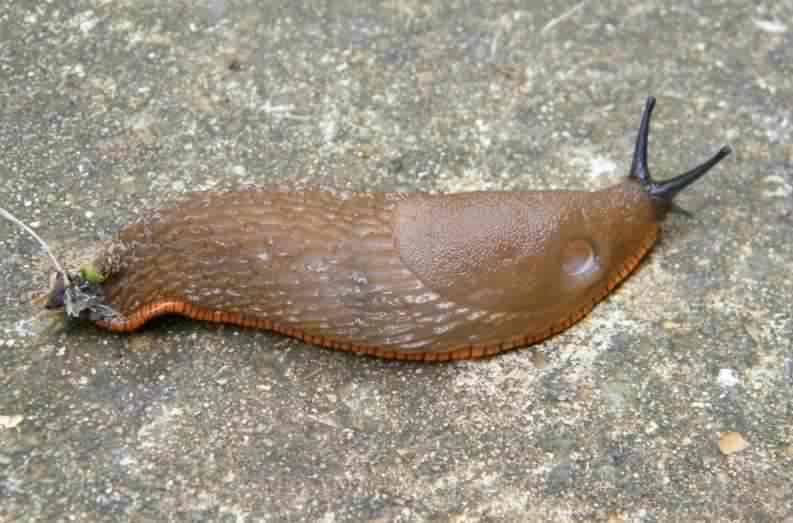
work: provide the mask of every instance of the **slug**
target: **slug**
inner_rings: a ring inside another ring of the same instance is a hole
[[[656,242],[661,222],[673,206],[673,198],[731,152],[727,145],[700,166],[666,181],[655,181],[648,172],[647,159],[649,126],[655,100],[650,96],[644,106],[629,174],[623,182],[601,191],[477,192],[437,195],[418,193],[349,193],[317,188],[303,191],[259,190],[195,193],[122,230],[95,261],[91,270],[52,290],[49,307],[63,306],[65,292],[79,289],[83,300],[70,312],[114,332],[133,332],[153,318],[167,314],[275,331],[319,346],[393,359],[433,361],[476,358],[539,342],[576,324],[632,272]]]

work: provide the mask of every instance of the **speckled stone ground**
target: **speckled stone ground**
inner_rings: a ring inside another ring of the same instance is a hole
[[[659,246],[631,279],[584,321],[549,342],[488,360],[441,365],[401,364],[324,351],[274,335],[175,319],[160,320],[136,336],[109,335],[86,325],[45,331],[46,319],[30,300],[47,285],[48,268],[41,249],[8,223],[0,224],[0,521],[288,521],[351,522],[422,521],[793,522],[793,278],[793,2],[637,2],[439,1],[268,3],[251,0],[183,2],[0,2],[0,204],[30,224],[68,261],[93,249],[141,210],[175,193],[241,180],[245,182],[308,181],[358,189],[443,191],[605,187],[625,174],[643,98],[653,93],[658,99],[650,165],[660,177],[678,174],[729,142],[736,153],[678,200],[695,217],[671,216]]]

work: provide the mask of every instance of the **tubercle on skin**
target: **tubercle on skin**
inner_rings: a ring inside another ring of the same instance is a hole
[[[589,303],[582,306],[573,314],[555,323],[544,331],[531,333],[506,340],[498,344],[483,346],[474,345],[442,351],[404,352],[375,346],[357,345],[343,342],[327,337],[309,335],[297,328],[286,327],[268,320],[247,318],[240,314],[221,311],[214,311],[179,300],[163,299],[153,303],[141,306],[126,318],[94,321],[97,326],[117,333],[128,333],[139,329],[148,321],[160,316],[174,314],[197,320],[230,324],[246,328],[261,329],[299,339],[310,344],[339,351],[357,353],[387,359],[410,361],[437,362],[457,360],[476,359],[495,355],[510,350],[535,344],[566,330],[587,316],[597,303],[601,301],[630,274],[636,269],[644,256],[652,249],[658,234],[654,231],[646,237],[636,255],[628,258],[625,263],[607,283],[600,294]]]

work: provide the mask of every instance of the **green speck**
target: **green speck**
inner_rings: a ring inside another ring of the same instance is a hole
[[[86,264],[80,268],[80,273],[83,279],[91,283],[98,284],[102,283],[106,279],[106,275],[99,272],[93,264]]]

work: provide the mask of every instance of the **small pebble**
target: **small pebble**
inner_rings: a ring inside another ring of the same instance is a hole
[[[741,434],[737,432],[726,432],[721,435],[719,443],[719,447],[722,453],[726,455],[730,455],[741,451],[747,448],[749,444]]]

